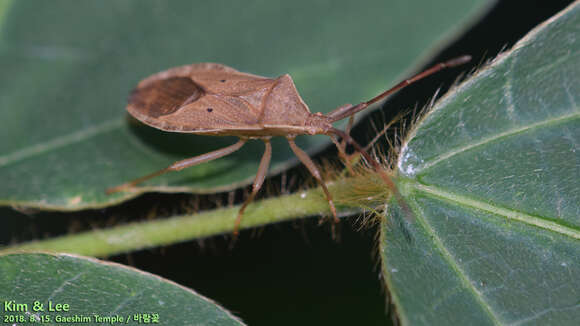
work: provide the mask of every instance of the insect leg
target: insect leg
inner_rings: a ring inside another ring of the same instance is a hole
[[[373,147],[382,136],[386,134],[387,130],[396,123],[402,119],[403,113],[400,113],[388,123],[384,125],[382,130],[376,134],[373,138],[363,149],[365,152],[369,152],[373,150]],[[349,156],[351,164],[356,164],[360,160],[361,152],[356,152]],[[342,141],[344,142],[347,140],[343,137]],[[392,145],[389,141],[389,146],[393,147]],[[350,135],[349,131],[345,132]],[[387,141],[388,143],[388,138]]]
[[[385,171],[385,170],[376,159],[372,158],[351,136],[346,133],[336,128],[333,128],[329,130],[331,134],[336,135],[345,139],[362,155],[381,177],[388,187],[392,192],[396,199],[398,203],[404,211],[405,215],[410,222],[414,221],[414,215],[391,178]]]
[[[138,184],[155,177],[171,171],[178,171],[188,167],[214,160],[228,155],[240,149],[245,144],[246,140],[240,138],[238,142],[227,147],[210,152],[201,155],[175,162],[173,164],[166,168],[134,180],[118,186],[107,189],[105,193],[110,194],[127,190],[134,187]]]
[[[351,156],[347,155],[346,153],[346,149],[347,143],[345,139],[342,139],[339,144],[338,141],[333,137],[331,137],[332,140],[337,147],[339,151],[339,154],[344,161],[347,168],[351,175],[354,175],[354,171],[352,167],[353,166]],[[350,134],[350,132],[354,123],[354,115],[350,115],[346,128],[346,133]]]
[[[331,139],[338,149],[339,155],[344,162],[347,168],[349,173],[354,176],[354,170],[353,170],[350,157],[346,153],[345,149],[347,144],[341,141],[340,143],[338,140],[335,136],[331,135]]]
[[[349,135],[354,123],[354,114],[350,116],[346,127],[346,131]],[[343,140],[343,142],[346,149],[346,140]]]
[[[346,140],[343,139],[340,143],[340,146],[337,145],[339,152],[339,153],[344,160],[347,161],[346,148],[346,144],[347,146]],[[350,131],[354,123],[354,114],[349,117],[349,119],[346,128],[346,133],[350,134]],[[344,110],[346,110],[354,106],[351,104],[345,104],[341,106],[332,111],[333,112],[340,112]],[[350,167],[349,165],[349,170],[351,170]]]
[[[265,144],[265,150],[260,163],[255,179],[253,183],[253,187],[252,191],[250,195],[245,201],[239,211],[235,222],[233,234],[234,238],[238,235],[239,229],[243,214],[248,204],[252,202],[255,196],[261,188],[263,184],[269,167],[272,154],[272,147],[269,138],[264,138],[263,140]]]
[[[291,148],[296,155],[299,159],[307,168],[314,177],[320,184],[324,192],[329,203],[330,208],[335,221],[337,224],[339,221],[337,215],[336,209],[331,195],[323,180],[320,172],[314,163],[306,153],[296,145],[294,141],[294,137],[287,137],[288,142]]]

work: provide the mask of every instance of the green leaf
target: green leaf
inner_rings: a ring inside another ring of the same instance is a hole
[[[2,318],[25,318],[25,323],[18,320],[7,320],[12,324],[27,324],[32,317],[35,322],[44,321],[42,325],[59,325],[58,317],[72,316],[87,317],[91,319],[90,324],[106,324],[95,319],[95,315],[108,317],[121,316],[124,324],[130,318],[129,324],[139,323],[133,316],[157,313],[159,324],[170,325],[243,325],[241,321],[215,303],[189,289],[151,274],[116,264],[72,255],[53,255],[37,253],[39,254],[13,254],[0,256],[0,300],[3,304]],[[69,304],[69,311],[65,312],[49,311],[49,301],[54,309],[57,304]],[[17,308],[16,304],[25,304],[29,307],[26,312],[16,312],[11,308]],[[33,311],[35,301],[43,305],[43,311]]]
[[[167,133],[130,122],[124,110],[127,95],[140,79],[169,67],[197,62],[220,62],[244,71],[267,76],[291,73],[303,97],[313,112],[326,112],[345,103],[355,103],[369,98],[389,86],[440,45],[441,41],[453,37],[488,6],[484,0],[435,2],[423,0],[392,2],[377,0],[361,3],[349,1],[249,1],[224,3],[219,1],[112,1],[84,2],[60,0],[40,3],[17,1],[5,5],[1,23],[0,52],[2,73],[0,77],[0,139],[9,140],[0,142],[0,204],[66,210],[108,206],[137,195],[133,192],[105,196],[105,189],[165,167],[176,160],[192,156],[232,144],[236,139]],[[259,142],[252,142],[234,155],[176,173],[169,174],[150,181],[141,190],[208,192],[230,189],[252,181],[264,146]],[[298,162],[282,138],[274,141],[274,153],[270,173],[276,173]],[[329,144],[327,137],[299,137],[299,144],[311,153]]]
[[[399,185],[416,217],[414,222],[397,224],[403,214],[394,206],[394,223],[383,223],[381,249],[384,276],[403,324],[506,324],[571,325],[580,321],[580,134],[580,42],[580,3],[576,2],[567,9],[535,29],[514,46],[442,99],[416,126],[404,144],[398,164]]]

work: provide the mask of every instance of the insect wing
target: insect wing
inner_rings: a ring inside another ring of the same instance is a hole
[[[166,131],[189,132],[197,132],[260,129],[258,123],[263,108],[264,98],[275,84],[275,80],[249,74],[241,73],[229,67],[217,64],[204,63],[174,68],[154,75],[143,80],[133,92],[130,97],[127,109],[134,117],[147,124]]]

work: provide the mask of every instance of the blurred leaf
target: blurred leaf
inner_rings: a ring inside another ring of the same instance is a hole
[[[139,80],[151,74],[173,66],[205,61],[220,62],[244,71],[267,76],[291,73],[303,97],[313,111],[327,112],[347,102],[355,103],[369,98],[390,85],[419,61],[424,60],[444,40],[454,36],[488,5],[484,0],[434,2],[423,0],[401,2],[369,1],[364,5],[350,1],[251,1],[235,2],[207,1],[112,1],[84,2],[60,0],[40,3],[24,1],[13,1],[3,17],[0,42],[0,122],[0,138],[4,140],[0,144],[0,204],[67,210],[107,206],[137,195],[127,193],[105,196],[105,189],[165,167],[174,161],[232,144],[236,139],[166,133],[131,122],[124,111],[126,96]],[[263,148],[262,142],[252,142],[236,154],[213,162],[157,178],[140,190],[209,192],[234,188],[250,182],[255,174]],[[279,172],[297,161],[283,140],[275,140],[271,173]],[[298,138],[300,145],[311,152],[328,145],[327,136]]]
[[[213,302],[188,289],[154,275],[120,265],[72,255],[26,254],[9,254],[0,257],[0,302],[11,302],[28,305],[28,312],[17,313],[4,310],[3,318],[7,316],[24,316],[27,324],[29,319],[50,318],[50,322],[42,323],[46,325],[63,324],[56,321],[56,316],[86,316],[92,318],[96,315],[105,316],[120,316],[124,318],[122,323],[138,314],[158,314],[160,324],[169,325],[242,325],[241,321]],[[70,312],[48,312],[48,301],[54,304],[69,304]],[[35,312],[32,308],[36,300],[44,305],[44,312]],[[100,324],[93,319],[91,323]],[[130,325],[138,322],[131,320]]]
[[[381,245],[384,275],[403,324],[513,324],[564,325],[576,324],[580,318],[580,150],[580,40],[580,3],[576,2],[567,9],[535,29],[511,49],[445,97],[417,124],[404,145],[398,166],[400,177],[399,184],[417,218],[414,222],[399,226],[384,224]],[[400,211],[394,208],[395,221],[402,221]]]

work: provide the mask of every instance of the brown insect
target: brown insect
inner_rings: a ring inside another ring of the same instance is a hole
[[[238,150],[250,139],[260,139],[266,144],[251,193],[240,208],[232,233],[237,234],[244,211],[262,186],[269,167],[272,151],[270,138],[274,136],[285,136],[291,149],[320,184],[327,198],[334,220],[338,221],[335,205],[319,170],[307,154],[296,145],[294,140],[297,135],[307,135],[324,134],[330,136],[343,155],[345,150],[338,144],[337,136],[353,145],[379,173],[395,195],[399,203],[406,206],[393,182],[380,165],[345,132],[333,127],[334,122],[350,117],[349,128],[352,123],[353,115],[410,84],[442,69],[465,63],[471,59],[468,55],[436,65],[365,102],[355,105],[344,105],[325,115],[311,112],[298,93],[292,79],[288,74],[273,79],[240,72],[224,65],[213,63],[202,63],[176,67],[153,75],[141,81],[130,96],[127,109],[130,114],[145,124],[165,131],[216,136],[238,136],[238,142],[227,147],[177,162],[164,169],[107,190],[108,194],[129,189],[146,180],[170,171],[176,171],[228,155]]]

